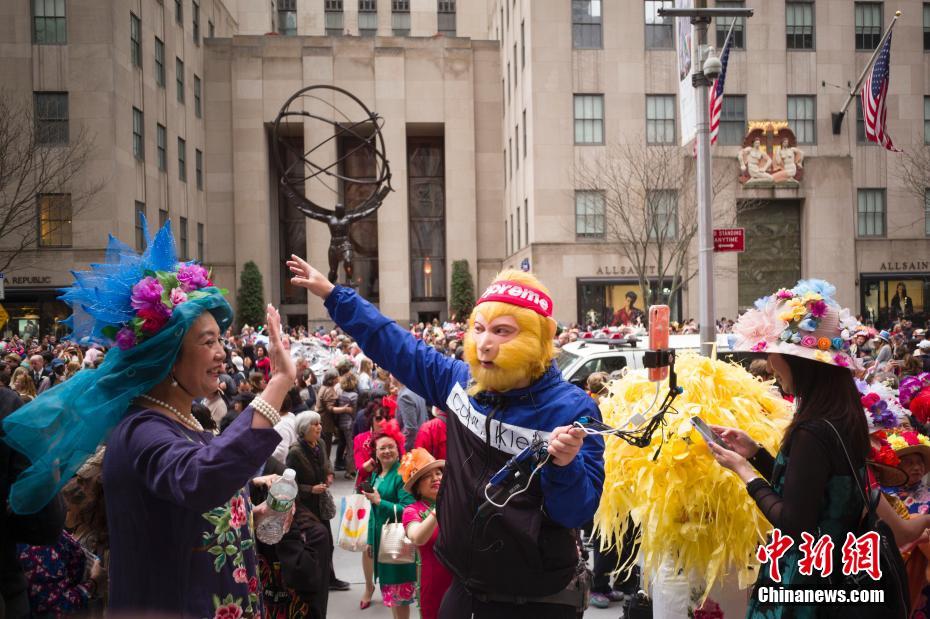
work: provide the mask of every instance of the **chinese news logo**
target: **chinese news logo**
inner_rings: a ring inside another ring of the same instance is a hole
[[[879,536],[877,532],[871,531],[857,537],[850,531],[842,547],[842,564],[841,569],[843,575],[857,575],[864,572],[877,582],[882,576],[879,560]],[[817,539],[807,532],[801,532],[802,541],[798,547],[802,555],[798,561],[799,571],[802,575],[812,575],[815,570],[826,578],[834,572],[833,557],[834,543],[830,536],[825,535]],[[769,577],[774,582],[781,582],[782,577],[778,562],[794,545],[794,539],[775,528],[770,543],[759,546],[755,557],[763,564],[768,563]]]

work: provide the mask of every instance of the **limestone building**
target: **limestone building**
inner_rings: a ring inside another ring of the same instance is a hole
[[[480,290],[500,267],[530,268],[550,284],[559,321],[611,320],[632,289],[644,304],[633,266],[612,235],[610,186],[581,182],[580,170],[622,152],[679,145],[682,128],[674,28],[656,12],[672,0],[278,0],[268,3],[239,0],[19,0],[0,4],[0,77],[48,122],[87,128],[95,137],[95,158],[86,173],[107,183],[90,205],[70,214],[59,201],[37,198],[37,247],[6,278],[6,302],[15,331],[38,319],[45,329],[66,312],[54,299],[54,289],[69,283],[69,270],[102,258],[107,233],[138,240],[140,212],[154,223],[170,219],[184,256],[203,259],[233,294],[244,262],[255,261],[264,276],[266,298],[281,305],[292,324],[324,318],[322,305],[289,287],[282,260],[293,250],[325,269],[329,236],[324,224],[306,221],[279,193],[270,128],[284,100],[303,87],[322,83],[348,89],[384,118],[384,135],[394,188],[375,217],[354,228],[355,286],[400,321],[447,316],[452,262],[466,260]],[[902,157],[865,141],[854,103],[838,136],[831,131],[831,112],[836,112],[896,9],[905,13],[894,30],[888,110],[889,133],[900,148],[913,151],[930,142],[930,76],[926,52],[930,47],[930,12],[915,0],[900,3],[790,0],[749,3],[756,15],[736,23],[714,164],[721,188],[714,205],[721,226],[746,228],[746,252],[717,255],[717,315],[732,316],[762,292],[803,277],[822,277],[837,284],[839,301],[878,321],[905,312],[922,319],[930,292],[930,222],[925,198],[901,181]],[[739,183],[737,158],[752,122],[787,123],[805,157],[799,186],[748,188]],[[644,187],[667,229],[686,231],[692,191],[685,186]],[[290,146],[306,150],[332,136],[322,124],[287,122],[283,136]],[[316,202],[354,204],[353,186],[322,187],[309,181],[303,189]],[[687,281],[671,300],[680,318],[696,315],[697,289]],[[652,253],[644,266],[655,292],[670,286]],[[347,140],[331,140],[315,157],[331,159],[354,149]],[[710,43],[720,47],[729,23],[710,24]],[[347,172],[364,174],[370,162],[363,158],[346,160]],[[49,218],[68,222],[60,234],[42,235]],[[692,275],[697,246],[691,242],[681,273]],[[716,0],[720,7],[747,3]]]

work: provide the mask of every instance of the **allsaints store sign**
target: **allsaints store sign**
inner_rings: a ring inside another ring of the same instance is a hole
[[[901,262],[882,262],[879,270],[883,272],[915,272],[930,271],[930,261],[903,261]]]
[[[637,276],[638,274],[634,268],[630,266],[620,265],[613,265],[611,266],[600,266],[597,268],[596,275],[601,276],[609,276],[613,275],[626,276]],[[655,275],[657,270],[656,266],[645,266],[645,272],[650,275]]]

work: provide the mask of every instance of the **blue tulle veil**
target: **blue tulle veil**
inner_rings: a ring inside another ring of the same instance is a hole
[[[31,466],[19,476],[10,491],[9,502],[14,512],[22,514],[35,513],[50,501],[128,412],[131,401],[165,379],[176,359],[184,336],[203,311],[211,311],[223,331],[232,323],[233,311],[218,288],[202,288],[206,295],[177,305],[165,327],[152,337],[129,349],[110,348],[100,368],[82,370],[66,381],[50,389],[3,420],[4,440],[13,448],[29,458]],[[75,284],[63,291],[61,298],[72,307],[73,314],[67,321],[73,330],[71,339],[84,344],[95,342],[112,344],[102,332],[105,327],[126,322],[134,316],[130,303],[132,286],[144,277],[146,271],[173,271],[178,262],[169,222],[151,239],[143,221],[147,249],[141,255],[114,237],[110,237],[104,264],[93,264],[90,271],[74,272]]]

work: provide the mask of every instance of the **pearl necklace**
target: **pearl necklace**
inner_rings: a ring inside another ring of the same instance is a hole
[[[188,428],[198,432],[204,432],[204,428],[191,413],[185,413],[181,411],[169,404],[146,394],[138,396],[164,408],[174,414],[181,423]]]

